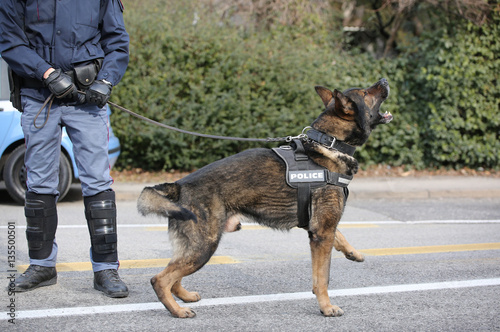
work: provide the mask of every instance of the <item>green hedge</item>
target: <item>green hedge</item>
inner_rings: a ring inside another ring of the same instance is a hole
[[[343,90],[355,86],[367,86],[385,76],[391,84],[391,95],[382,108],[393,113],[395,118],[391,124],[379,127],[365,146],[355,154],[362,164],[383,163],[393,165],[411,165],[418,168],[442,166],[498,168],[500,119],[498,107],[500,95],[498,84],[499,64],[498,17],[490,24],[478,27],[464,23],[452,31],[438,31],[420,40],[421,50],[404,51],[397,59],[375,60],[369,55],[343,51],[333,46],[332,40],[342,37],[337,33],[311,25],[299,28],[280,28],[265,32],[248,31],[219,24],[213,19],[202,17],[196,25],[192,24],[193,8],[138,7],[126,10],[127,28],[131,36],[131,61],[124,79],[113,91],[112,101],[161,122],[188,130],[217,135],[264,138],[295,135],[312,122],[322,110],[322,104],[314,89],[315,84]],[[226,156],[263,144],[216,140],[180,134],[153,126],[116,110],[112,116],[113,127],[122,144],[122,151],[117,166],[123,168],[141,168],[149,170],[191,170]]]
[[[395,116],[402,115],[396,126],[388,128],[389,137],[375,133],[375,137],[381,137],[380,146],[382,154],[378,155],[369,147],[366,152],[366,162],[380,163],[387,159],[393,165],[410,164],[418,168],[429,167],[447,167],[460,168],[465,166],[473,168],[481,167],[498,169],[500,145],[500,88],[499,84],[500,66],[500,43],[498,39],[500,22],[500,17],[497,13],[490,24],[479,27],[469,23],[442,29],[420,39],[418,52],[407,52],[391,62],[392,73],[388,75],[397,81],[398,89],[389,102],[398,104]],[[394,151],[387,151],[395,147]]]

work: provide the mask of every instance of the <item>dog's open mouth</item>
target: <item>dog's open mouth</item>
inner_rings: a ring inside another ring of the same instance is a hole
[[[382,113],[379,112],[379,114],[381,117],[380,123],[385,124],[386,124],[392,121],[393,119],[393,115],[389,112],[386,111],[386,112],[382,114]]]

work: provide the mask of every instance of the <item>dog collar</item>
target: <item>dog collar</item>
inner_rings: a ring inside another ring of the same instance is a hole
[[[330,149],[334,149],[346,154],[353,156],[357,147],[352,146],[348,144],[338,140],[334,137],[311,128],[307,133],[307,138],[312,140]]]

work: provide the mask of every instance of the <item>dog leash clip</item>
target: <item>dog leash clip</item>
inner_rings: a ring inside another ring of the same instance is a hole
[[[302,133],[296,136],[287,136],[285,139],[285,141],[289,143],[293,141],[295,139],[300,139],[307,140],[308,138],[307,134],[305,133],[310,129],[312,129],[312,127],[308,126],[302,130]]]
[[[292,142],[295,139],[306,139],[308,138],[306,134],[300,134],[296,136],[287,136],[285,140],[288,143]]]

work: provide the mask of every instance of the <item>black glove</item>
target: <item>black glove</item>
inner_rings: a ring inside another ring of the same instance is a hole
[[[55,69],[43,82],[56,97],[57,98],[69,98],[73,99],[78,95],[77,90],[70,76],[66,75],[61,69]]]
[[[103,80],[97,80],[92,84],[86,92],[86,99],[87,103],[95,104],[101,108],[106,104],[110,97],[112,88],[112,84]]]

